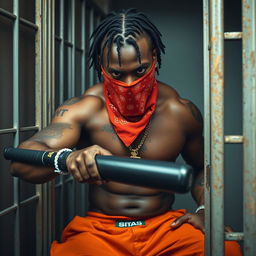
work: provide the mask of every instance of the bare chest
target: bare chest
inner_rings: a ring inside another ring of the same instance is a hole
[[[144,137],[143,131],[134,142],[130,148],[126,147],[115,131],[111,123],[110,122],[106,111],[102,111],[89,122],[84,129],[85,136],[87,144],[93,145],[96,144],[110,151],[113,155],[128,156],[132,156],[132,149],[137,150],[138,155],[142,158],[160,160],[168,160],[175,161],[184,146],[185,140],[184,130],[177,120],[173,119],[169,116],[165,116],[164,113],[156,113],[151,120],[146,137]]]

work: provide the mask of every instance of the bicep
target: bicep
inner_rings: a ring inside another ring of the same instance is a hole
[[[183,122],[185,129],[186,137],[186,141],[183,148],[181,153],[185,161],[195,169],[199,170],[203,168],[204,162],[204,151],[203,128],[203,121],[201,113],[197,107],[191,101],[183,99],[183,103],[185,108],[183,108]]]
[[[58,149],[66,147],[69,148],[74,148],[77,143],[79,139],[80,135],[80,125],[74,123],[66,122],[52,122],[50,125],[44,128],[29,139],[28,141],[35,142],[37,142],[44,145],[49,148],[54,149]]]
[[[96,97],[88,96],[81,98],[73,98],[67,101],[60,106],[56,111],[51,123],[46,127],[37,133],[27,141],[25,143],[29,144],[34,143],[39,143],[44,146],[51,149],[70,148],[74,148],[77,144],[80,138],[82,124],[86,124],[86,123],[91,117],[96,112],[102,107],[102,101]]]
[[[182,150],[181,154],[183,158],[186,162],[187,164],[191,165],[194,169],[199,170],[203,168],[204,164],[204,142],[203,137],[201,134],[197,134],[199,135],[192,136],[188,138]]]

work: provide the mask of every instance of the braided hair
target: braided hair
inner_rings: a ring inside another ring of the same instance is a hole
[[[141,57],[140,50],[138,46],[136,41],[136,37],[144,33],[150,37],[153,47],[156,51],[157,59],[159,69],[161,66],[161,53],[165,53],[165,47],[161,39],[161,34],[157,28],[148,18],[144,13],[140,12],[133,8],[119,11],[117,12],[112,12],[106,16],[106,17],[99,25],[92,34],[90,38],[92,41],[89,52],[89,68],[94,67],[98,74],[99,79],[101,79],[101,64],[98,57],[100,56],[100,60],[103,61],[103,53],[106,46],[108,50],[107,57],[108,63],[109,65],[110,54],[112,45],[116,43],[117,48],[119,64],[121,67],[121,59],[120,48],[126,43],[132,45],[135,49],[137,53],[137,58],[141,64]]]

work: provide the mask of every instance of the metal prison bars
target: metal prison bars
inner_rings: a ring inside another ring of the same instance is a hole
[[[256,40],[256,5],[255,0],[242,0],[242,32],[224,32],[223,0],[204,0],[203,5],[204,49],[204,83],[205,135],[205,181],[206,220],[205,247],[207,256],[224,255],[224,240],[243,240],[244,256],[252,256],[256,255],[256,64],[255,60]],[[242,40],[243,106],[243,135],[224,135],[224,39]],[[243,143],[243,232],[224,233],[224,143]]]
[[[12,30],[13,40],[12,50],[13,54],[13,67],[12,65],[13,73],[13,128],[1,129],[0,134],[14,134],[14,144],[16,147],[19,143],[20,138],[20,132],[25,131],[37,131],[39,128],[38,121],[34,126],[20,127],[19,112],[19,90],[20,86],[19,57],[20,51],[19,44],[20,38],[19,34],[20,24],[33,29],[33,30],[38,31],[39,26],[19,16],[19,0],[13,0],[13,13],[9,12],[1,8],[0,11],[0,15],[5,17],[13,22]],[[18,178],[13,178],[13,205],[5,209],[0,212],[0,217],[8,214],[14,212],[14,242],[15,246],[14,250],[15,256],[20,254],[20,211],[21,207],[25,207],[35,201],[39,201],[40,196],[36,190],[36,194],[20,202],[20,197],[19,193],[20,183]]]
[[[59,35],[55,35],[55,39],[59,44],[58,52],[59,60],[57,64],[58,68],[59,84],[55,83],[55,92],[57,88],[59,93],[57,101],[57,105],[62,104],[65,99],[83,94],[86,88],[96,82],[95,77],[95,72],[92,68],[89,72],[87,62],[87,58],[89,43],[88,37],[92,33],[100,19],[105,14],[91,2],[87,1],[82,1],[81,4],[81,48],[77,47],[76,36],[75,14],[76,6],[76,1],[67,1],[65,2],[60,0],[58,5],[60,15],[58,24],[59,26]],[[56,200],[56,205],[52,208],[52,212],[55,211],[52,217],[56,216],[57,210],[61,211],[68,208],[68,215],[70,220],[74,215],[74,213],[84,215],[86,211],[86,202],[87,184],[79,184],[74,181],[73,177],[65,177],[61,176],[56,180],[55,187],[55,197],[59,195],[59,200]],[[81,52],[81,86],[80,91],[76,90],[76,80],[75,75],[78,68],[76,57],[77,52]],[[63,214],[58,214],[58,218],[56,220],[57,224],[53,223],[52,230],[55,231],[54,226],[58,227],[59,235],[68,221],[64,219]],[[64,32],[64,21],[65,23],[64,14],[68,9],[68,31]],[[66,68],[67,70],[68,83],[65,85],[65,57],[68,64]],[[69,200],[64,200],[66,191],[66,194],[68,190]],[[56,238],[56,236],[53,232],[52,237]],[[65,96],[65,89],[68,89]],[[77,200],[77,194],[79,199],[81,200]]]
[[[205,167],[206,181],[205,185],[206,217],[206,236],[205,243],[207,256],[223,255],[224,245],[224,240],[244,240],[244,256],[256,255],[256,176],[255,172],[256,168],[255,158],[256,154],[256,114],[255,49],[256,45],[255,36],[255,0],[243,0],[243,32],[223,33],[223,0],[203,0],[204,21],[204,77],[205,93],[204,97],[205,121]],[[36,24],[19,17],[19,0],[14,0],[13,14],[0,8],[0,14],[13,21],[13,128],[0,129],[0,134],[14,134],[14,146],[19,145],[19,135],[21,131],[36,131],[48,123],[55,107],[54,98],[56,91],[54,74],[59,75],[58,98],[58,103],[62,103],[64,99],[64,89],[65,58],[69,57],[69,63],[67,69],[70,87],[67,93],[67,98],[74,96],[75,88],[76,52],[81,52],[81,94],[84,90],[86,84],[95,82],[95,74],[91,73],[86,74],[86,51],[88,47],[85,33],[86,15],[86,3],[82,0],[82,31],[81,48],[76,47],[74,17],[75,1],[70,1],[71,5],[69,9],[69,40],[64,39],[64,2],[60,0],[60,21],[59,25],[60,31],[59,35],[55,35],[54,26],[54,11],[55,1],[36,1]],[[81,193],[82,202],[85,202],[85,191],[82,187],[79,191],[72,179],[60,177],[56,183],[50,183],[36,186],[36,194],[23,201],[19,201],[19,180],[14,178],[13,190],[14,192],[13,205],[0,212],[0,217],[13,212],[15,213],[14,233],[15,241],[14,256],[20,256],[20,208],[37,200],[37,241],[36,250],[37,255],[47,255],[51,241],[55,236],[55,209],[53,197],[55,190],[60,190],[60,209],[64,207],[64,200],[65,184],[71,184],[72,193],[71,198],[75,199],[75,192]],[[229,136],[223,136],[223,121],[224,117],[223,104],[224,73],[223,44],[224,39],[243,39],[243,135]],[[224,186],[223,178],[224,172],[224,143],[243,143],[244,149],[244,226],[243,233],[223,233],[224,218],[223,214],[224,204],[223,194]],[[20,127],[19,123],[19,27],[20,23],[36,30],[36,103],[42,102],[36,106],[36,126]],[[54,38],[59,44],[59,73],[55,73],[55,52]],[[89,11],[89,31],[93,29],[95,13],[100,13],[98,9],[91,7]],[[60,213],[59,217],[60,227],[64,224],[63,217]],[[73,212],[76,207],[75,200],[71,200]],[[85,211],[86,206],[82,205],[81,212]],[[69,50],[65,56],[65,45]]]
[[[13,57],[12,75],[13,79],[13,127],[5,129],[0,129],[0,135],[14,134],[13,144],[16,148],[20,142],[20,132],[37,131],[48,124],[55,109],[55,95],[58,94],[58,98],[56,101],[60,104],[66,99],[75,96],[75,92],[79,95],[84,92],[88,82],[94,83],[95,74],[88,72],[86,56],[88,52],[88,37],[94,26],[104,14],[102,10],[90,0],[79,1],[81,5],[80,35],[80,47],[78,47],[75,41],[76,26],[75,21],[76,14],[75,10],[77,1],[52,0],[48,1],[38,0],[35,1],[35,23],[23,18],[19,16],[20,11],[19,0],[13,0],[13,8],[12,12],[0,7],[0,16],[4,17],[12,21],[12,25],[13,43],[12,47]],[[36,237],[36,255],[48,255],[51,242],[55,237],[55,208],[56,210],[54,195],[60,190],[61,204],[57,206],[62,209],[69,204],[71,209],[69,218],[78,212],[78,205],[75,205],[75,195],[76,191],[81,194],[80,214],[85,213],[86,192],[84,188],[75,183],[72,178],[65,180],[61,177],[55,182],[35,186],[35,194],[23,200],[20,200],[20,179],[13,177],[13,198],[12,205],[0,211],[0,218],[9,214],[14,214],[14,224],[13,239],[14,256],[18,256],[22,254],[21,247],[21,232],[20,228],[21,216],[20,211],[21,207],[27,207],[36,201]],[[19,59],[20,53],[20,24],[30,28],[35,31],[35,101],[36,105],[35,120],[35,126],[20,127],[19,99],[20,83],[20,63]],[[55,4],[59,3],[60,13],[59,28],[60,34],[55,36]],[[69,183],[72,191],[70,200],[64,200],[64,192],[68,189],[64,186]],[[80,83],[78,86],[75,85],[76,73],[75,73],[77,67],[81,64]],[[65,7],[68,14],[68,28],[64,28],[64,15]],[[69,86],[64,87],[64,76],[66,70]],[[64,221],[62,217],[59,222],[60,230],[64,225]],[[59,61],[56,62],[55,53],[58,53]],[[57,74],[59,82],[57,87],[55,87]],[[56,65],[58,65],[59,72],[55,75]],[[57,51],[56,46],[57,41],[60,45]],[[65,5],[71,3],[70,9]],[[76,58],[79,52],[81,58]],[[64,30],[67,35],[64,39]],[[67,92],[64,98],[65,89]]]

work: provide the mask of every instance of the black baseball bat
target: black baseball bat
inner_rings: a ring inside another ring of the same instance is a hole
[[[179,164],[174,162],[154,160],[129,158],[128,157],[110,156],[96,155],[95,160],[99,171],[102,178],[107,180],[136,185],[180,193],[187,193],[191,188],[193,181],[193,170],[191,166],[184,164]],[[54,160],[56,152],[43,151],[23,149],[9,147],[4,149],[4,157],[8,160],[43,166],[54,167]]]

